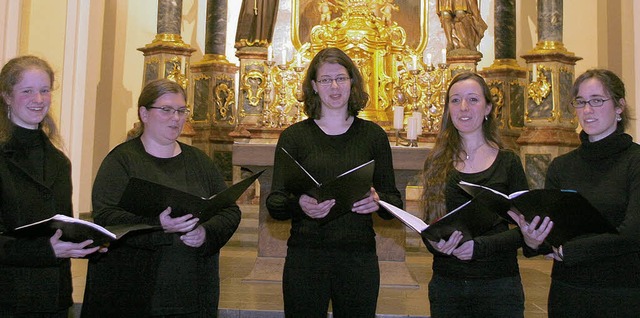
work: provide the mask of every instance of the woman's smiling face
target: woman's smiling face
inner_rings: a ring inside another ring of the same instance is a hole
[[[460,133],[472,133],[482,129],[484,117],[490,114],[492,105],[486,102],[481,85],[474,80],[470,79],[465,79],[452,85],[449,91],[449,113],[453,124]]]
[[[9,106],[9,115],[12,122],[21,127],[29,129],[37,129],[49,110],[51,103],[51,80],[48,74],[43,70],[36,68],[31,68],[24,71],[21,75],[20,81],[15,84],[10,96],[3,96],[7,105]]]

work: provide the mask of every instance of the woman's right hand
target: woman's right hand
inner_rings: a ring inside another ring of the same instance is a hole
[[[299,203],[304,213],[310,217],[314,219],[318,219],[327,216],[331,209],[335,204],[335,199],[328,200],[318,203],[316,199],[304,194],[300,196]]]
[[[50,243],[55,254],[56,258],[80,258],[84,257],[97,251],[106,252],[108,248],[99,246],[88,248],[86,247],[93,243],[93,240],[87,240],[80,243],[75,243],[59,240],[62,236],[62,232],[59,228],[50,239]]]
[[[433,248],[442,253],[447,255],[451,255],[458,246],[462,240],[463,236],[462,232],[458,231],[454,231],[451,235],[448,240],[441,239],[437,242],[429,240],[429,242]]]
[[[553,227],[553,221],[551,221],[549,217],[545,217],[540,224],[541,219],[539,216],[535,216],[530,224],[527,222],[522,214],[512,211],[508,211],[509,216],[516,222],[519,227],[522,234],[526,245],[535,250],[542,244],[550,232]]]
[[[197,225],[199,220],[198,218],[194,218],[192,214],[189,214],[182,216],[174,218],[170,217],[171,211],[171,207],[167,207],[159,216],[160,222],[163,229],[165,233],[185,233],[189,232],[194,229]]]

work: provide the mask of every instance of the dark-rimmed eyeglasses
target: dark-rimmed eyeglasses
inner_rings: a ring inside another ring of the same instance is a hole
[[[190,110],[190,109],[185,107],[176,109],[172,107],[168,106],[162,106],[158,107],[152,106],[144,106],[148,109],[156,109],[160,110],[160,114],[167,117],[171,116],[176,113],[177,113],[179,117],[183,117],[189,115],[191,111]]]
[[[343,85],[347,83],[350,79],[350,77],[346,76],[339,76],[334,79],[328,78],[323,78],[316,81],[317,84],[321,86],[329,86],[335,81],[337,85]]]
[[[611,99],[611,98],[607,99],[599,98],[595,98],[588,100],[576,99],[571,102],[571,105],[575,108],[582,108],[586,106],[586,104],[588,104],[592,107],[601,107],[604,103],[605,102]]]

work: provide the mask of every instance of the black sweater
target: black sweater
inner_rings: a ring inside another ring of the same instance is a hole
[[[396,187],[389,141],[383,129],[373,122],[355,118],[350,128],[342,135],[327,135],[317,125],[314,120],[310,119],[294,124],[283,131],[278,141],[277,147],[283,147],[321,183],[329,180],[348,170],[374,159],[375,167],[373,185],[381,199],[402,208],[401,194]],[[291,235],[288,241],[288,247],[333,248],[349,250],[375,251],[375,236],[371,215],[362,215],[355,213],[347,213],[321,227],[316,220],[305,215],[298,203],[299,197],[291,194],[285,188],[284,177],[287,172],[275,161],[272,191],[267,199],[267,207],[272,217],[282,220],[292,219]],[[376,212],[385,219],[393,218],[384,208]]]
[[[575,189],[591,202],[618,230],[619,234],[609,234],[591,235],[571,240],[563,245],[564,262],[554,262],[552,278],[580,286],[601,287],[627,287],[640,288],[640,146],[632,142],[632,137],[617,130],[617,132],[597,142],[589,142],[588,137],[585,133],[581,133],[582,145],[575,150],[558,157],[550,164],[545,187],[555,189]]]
[[[519,276],[519,270],[517,260],[517,250],[524,243],[518,228],[509,229],[508,224],[505,220],[497,218],[497,222],[493,228],[481,236],[474,238],[474,248],[472,260],[468,261],[463,261],[453,256],[446,255],[438,252],[425,240],[425,244],[434,255],[433,266],[433,274],[458,279],[492,279],[506,277]],[[501,192],[509,194],[518,191],[528,189],[526,177],[520,159],[514,152],[507,150],[500,150],[496,159],[488,169],[477,173],[463,173],[455,171],[448,176],[445,192],[447,211],[451,211],[472,199],[469,195],[457,185],[462,180],[473,183],[483,185]]]

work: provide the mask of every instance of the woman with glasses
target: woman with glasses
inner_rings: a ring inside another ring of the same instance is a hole
[[[374,211],[387,220],[393,217],[379,207],[377,201],[381,199],[397,206],[402,207],[401,195],[396,188],[389,140],[384,130],[375,123],[358,118],[357,113],[364,108],[368,100],[361,74],[351,59],[342,51],[336,48],[326,48],[316,54],[309,66],[303,83],[304,101],[304,111],[309,118],[290,126],[282,132],[276,148],[283,148],[321,183],[333,179],[342,173],[371,160],[376,160],[372,182],[373,186],[365,197],[345,209],[333,199],[320,202],[307,194],[295,195],[288,190],[285,181],[287,172],[276,155],[272,187],[266,203],[271,216],[279,220],[291,220],[291,228],[283,278],[284,309],[286,317],[326,317],[330,300],[333,308],[333,317],[375,317],[380,278],[372,216]],[[324,224],[320,221],[331,212],[342,215]]]
[[[618,233],[587,235],[570,240],[559,246],[550,246],[544,240],[553,228],[553,219],[535,217],[529,225],[520,215],[510,212],[511,216],[518,222],[526,244],[525,251],[527,256],[546,255],[554,260],[548,305],[549,317],[637,317],[640,312],[640,148],[625,131],[629,118],[624,84],[618,76],[609,70],[593,69],[585,72],[576,79],[572,89],[573,102],[582,131],[580,133],[581,145],[576,149],[553,160],[548,169],[545,187],[553,189],[572,189],[583,195],[595,207],[617,228]]]
[[[62,141],[54,121],[49,112],[52,100],[51,92],[54,84],[54,72],[47,62],[35,56],[21,56],[9,60],[0,71],[0,138],[0,233],[59,214],[72,216],[72,204],[71,163],[61,150]],[[61,240],[62,233],[59,229],[52,237],[14,238],[0,236],[0,317],[67,318],[73,302],[72,295],[71,258],[80,258],[98,251],[100,247],[88,247],[92,242],[73,243]]]
[[[185,92],[179,84],[165,79],[160,79],[148,83],[143,89],[138,100],[138,115],[142,124],[137,136],[115,147],[102,162],[93,185],[92,197],[94,221],[102,226],[141,223],[160,226],[163,230],[128,235],[110,245],[110,252],[90,261],[88,271],[82,313],[84,317],[216,317],[219,297],[219,252],[235,231],[240,221],[240,210],[235,204],[222,210],[204,223],[190,214],[178,217],[172,216],[170,207],[158,212],[159,217],[143,217],[119,207],[118,203],[130,179],[135,177],[157,183],[202,197],[209,197],[225,189],[226,185],[223,177],[210,157],[200,150],[177,140],[189,115]]]
[[[425,160],[423,176],[423,203],[427,223],[431,223],[473,198],[457,185],[461,180],[482,185],[504,193],[510,193],[528,189],[527,179],[519,157],[514,151],[503,149],[499,136],[489,87],[481,76],[467,71],[452,78],[445,96],[445,105],[441,127],[434,146]],[[524,294],[517,259],[517,250],[524,244],[518,229],[510,229],[506,220],[502,220],[496,215],[494,226],[481,235],[465,239],[460,231],[456,231],[448,238],[436,242],[423,237],[424,242],[429,251],[433,253],[433,274],[429,283],[430,315],[435,318],[452,317],[524,317]]]

